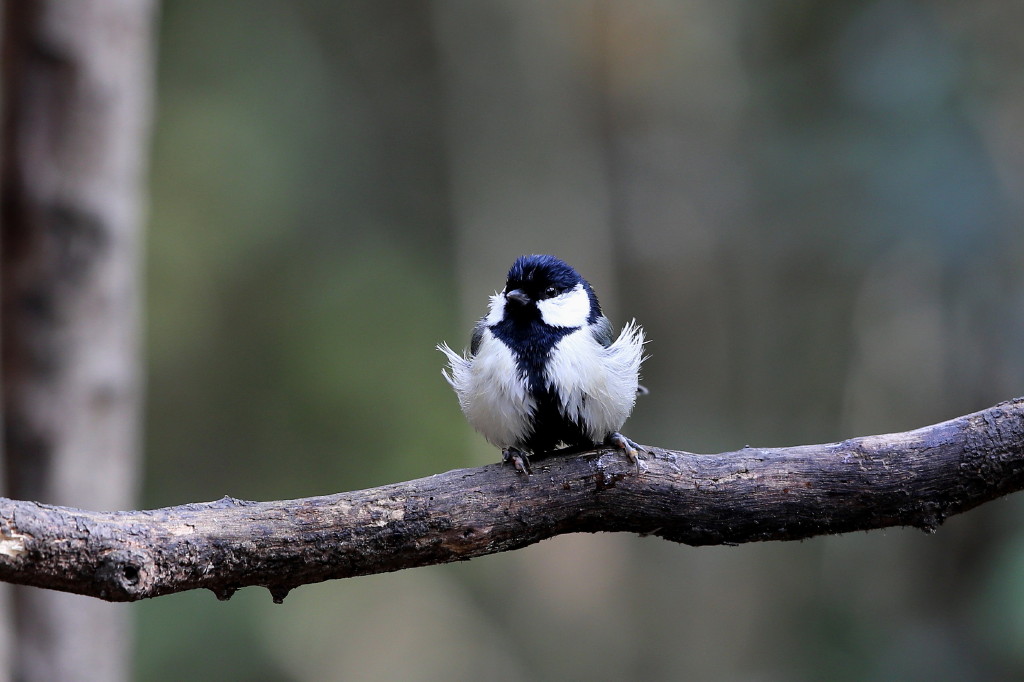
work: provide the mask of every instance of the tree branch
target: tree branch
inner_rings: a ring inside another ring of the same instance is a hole
[[[691,545],[732,544],[756,541],[785,540],[893,526],[915,526],[931,532],[946,518],[1024,487],[1024,397],[982,411],[910,432],[858,438],[832,444],[776,448],[750,448],[711,456],[654,448],[644,457],[640,474],[621,454],[604,449],[534,461],[534,474],[528,478],[501,464],[451,471],[426,478],[359,491],[287,501],[250,502],[231,498],[148,511],[95,512],[0,498],[0,580],[88,595],[111,601],[130,601],[204,587],[226,600],[239,586],[262,585],[280,602],[291,588],[307,583],[455,561],[519,548],[563,533],[621,531],[648,534]]]

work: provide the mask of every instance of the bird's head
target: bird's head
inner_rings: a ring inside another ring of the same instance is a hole
[[[518,258],[509,270],[504,290],[492,298],[488,323],[495,324],[505,319],[528,322],[538,320],[552,327],[579,327],[595,321],[601,314],[599,302],[590,285],[576,270],[562,260],[550,255],[529,255]]]

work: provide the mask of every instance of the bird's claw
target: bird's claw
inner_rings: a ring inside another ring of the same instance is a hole
[[[642,473],[641,472],[639,453],[643,448],[627,437],[618,432],[613,432],[606,439],[607,444],[623,452],[635,466],[638,474]]]
[[[517,448],[511,447],[502,449],[503,462],[512,464],[517,472],[526,475],[531,475],[532,471],[530,463],[526,454]]]

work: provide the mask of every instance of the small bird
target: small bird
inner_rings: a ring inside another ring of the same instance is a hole
[[[622,450],[639,469],[638,445],[618,432],[633,409],[637,393],[646,391],[638,384],[645,340],[643,330],[633,321],[626,324],[616,339],[591,285],[568,264],[552,255],[529,255],[518,258],[509,270],[504,289],[490,298],[489,313],[474,326],[468,355],[457,354],[445,342],[437,347],[447,356],[449,366],[442,373],[457,394],[459,403],[470,424],[494,445],[502,449],[503,461],[512,463],[520,473],[530,473],[528,453],[547,454],[561,444],[571,447],[591,447],[604,443]]]

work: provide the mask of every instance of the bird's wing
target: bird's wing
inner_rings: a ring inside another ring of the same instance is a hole
[[[602,347],[607,348],[613,343],[613,328],[608,318],[602,315],[589,327],[590,331],[594,338]]]
[[[478,351],[486,324],[485,319],[481,319],[474,327],[471,338],[470,345],[470,354],[475,356]]]

